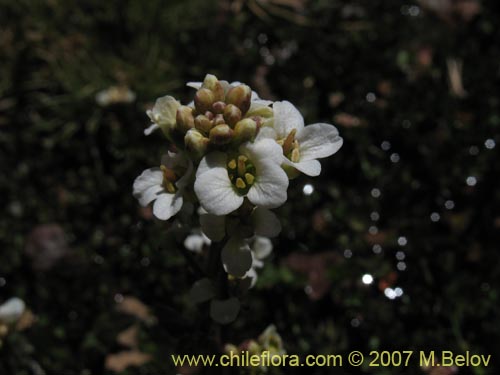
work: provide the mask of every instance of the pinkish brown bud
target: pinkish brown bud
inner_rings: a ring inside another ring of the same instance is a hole
[[[231,142],[233,137],[233,130],[226,124],[219,124],[221,125],[217,125],[210,130],[209,136],[210,142],[216,145],[223,145]]]
[[[221,114],[223,113],[226,106],[226,103],[225,103],[221,101],[218,101],[214,103],[212,107],[214,113],[217,114]]]
[[[197,111],[200,113],[205,113],[205,112],[210,110],[215,100],[214,99],[214,95],[212,91],[203,87],[196,92],[194,99],[195,106]]]
[[[192,108],[191,108],[187,106],[181,106],[177,109],[176,116],[176,127],[183,133],[187,132],[190,129],[194,127],[194,123],[193,112]]]
[[[229,90],[226,96],[226,104],[233,104],[238,107],[241,111],[243,116],[249,109],[251,102],[251,98],[252,92],[249,86],[243,84],[232,88]]]
[[[213,126],[213,121],[210,120],[207,116],[203,115],[198,115],[194,120],[195,127],[200,131],[207,134]]]
[[[240,121],[235,125],[234,132],[235,139],[239,142],[242,142],[250,140],[254,138],[257,132],[257,125],[255,121],[251,119],[247,118]]]
[[[239,121],[241,120],[242,114],[240,109],[234,105],[230,104],[225,107],[224,112],[224,118],[226,121],[226,123],[232,127]]]
[[[222,114],[217,114],[214,119],[215,126],[216,125],[225,124],[225,122],[224,118]]]
[[[224,89],[222,85],[219,81],[216,76],[208,74],[207,74],[202,85],[203,88],[206,88],[212,91],[214,95],[214,101],[223,101],[224,99],[225,94]]]

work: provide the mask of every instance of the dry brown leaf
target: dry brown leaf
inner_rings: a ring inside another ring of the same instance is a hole
[[[116,372],[121,372],[129,367],[134,366],[141,366],[150,361],[151,360],[151,356],[136,350],[129,351],[125,351],[114,354],[110,354],[106,357],[105,364],[106,369]]]
[[[138,299],[134,297],[130,296],[125,296],[121,302],[117,306],[117,310],[123,313],[132,315],[147,323],[153,323],[157,320],[151,313],[149,307],[147,306]]]
[[[462,98],[468,95],[463,86],[462,77],[462,72],[463,64],[461,60],[452,58],[446,60],[448,72],[448,79],[450,86],[450,90],[453,95],[457,97]]]
[[[118,334],[117,339],[117,341],[120,345],[128,347],[134,349],[136,349],[138,345],[138,338],[139,328],[138,324],[134,324],[128,328]]]
[[[340,113],[334,116],[334,123],[341,126],[349,128],[352,127],[357,127],[366,125],[365,121],[357,117],[347,113]]]

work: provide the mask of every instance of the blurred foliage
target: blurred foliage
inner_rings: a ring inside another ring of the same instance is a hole
[[[498,253],[500,218],[499,160],[500,88],[500,14],[496,1],[422,1],[260,0],[217,1],[213,0],[0,1],[0,192],[3,208],[0,224],[0,302],[14,295],[23,299],[37,318],[29,328],[9,334],[0,350],[0,374],[111,374],[110,356],[133,349],[138,366],[125,367],[123,374],[174,374],[171,353],[219,353],[223,344],[255,337],[270,324],[275,324],[289,354],[345,353],[351,350],[448,350],[493,355],[491,367],[460,369],[459,374],[496,374],[500,352],[499,300],[500,272]],[[170,94],[187,101],[186,81],[201,80],[206,73],[251,84],[264,98],[290,100],[304,112],[307,123],[322,121],[336,123],[345,142],[339,153],[323,162],[323,175],[313,180],[302,177],[293,182],[288,203],[278,211],[284,219],[283,231],[256,287],[250,292],[236,324],[220,328],[212,326],[204,310],[191,307],[185,295],[196,276],[181,254],[183,231],[165,232],[170,223],[154,222],[130,194],[133,180],[143,169],[156,164],[167,146],[160,135],[142,136],[148,120],[144,112],[158,96]],[[114,85],[130,88],[136,95],[135,101],[100,107],[94,95]],[[415,361],[409,368],[340,368],[334,373],[423,374]],[[396,299],[387,298],[383,291],[400,286],[404,293]],[[117,308],[133,297],[139,299],[131,311]],[[309,368],[309,374],[331,374],[332,368]],[[364,285],[360,279],[365,272],[374,276],[374,284]],[[315,191],[310,195],[303,194],[303,185],[311,183]],[[300,374],[300,370],[273,369],[274,373]],[[237,369],[216,370],[217,375],[237,373]],[[133,326],[126,341],[116,337]],[[137,312],[147,309],[153,320]]]

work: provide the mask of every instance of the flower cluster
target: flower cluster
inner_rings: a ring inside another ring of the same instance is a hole
[[[179,213],[185,205],[198,207],[199,222],[203,233],[211,242],[198,239],[198,246],[218,244],[221,250],[220,257],[225,271],[232,279],[248,279],[250,287],[256,279],[256,252],[250,249],[256,238],[271,238],[277,236],[281,229],[279,218],[270,210],[285,204],[290,179],[295,178],[301,173],[315,177],[321,173],[321,164],[317,159],[327,157],[337,152],[342,145],[342,139],[333,125],[321,123],[305,126],[303,117],[293,105],[287,101],[273,102],[261,99],[250,87],[242,83],[221,81],[212,75],[207,75],[203,82],[191,82],[187,84],[196,90],[193,101],[185,106],[169,95],[159,98],[152,109],[147,113],[153,124],[144,132],[147,136],[158,128],[175,147],[176,152],[168,152],[163,156],[160,166],[145,170],[134,182],[133,193],[143,207],[153,203],[153,213],[158,219],[167,220]],[[203,281],[202,285],[211,292],[206,294],[213,298],[211,311],[219,303],[227,303],[232,299],[226,295],[222,301],[208,281]],[[232,303],[237,313],[239,305]]]

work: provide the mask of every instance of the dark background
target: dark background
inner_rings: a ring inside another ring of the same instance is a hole
[[[493,355],[490,368],[459,368],[457,374],[498,374],[500,353],[499,292],[500,270],[498,250],[500,221],[498,178],[500,110],[500,14],[497,2],[468,0],[372,1],[309,0],[59,1],[0,0],[0,197],[0,302],[18,295],[34,315],[4,339],[0,352],[0,374],[114,374],[175,374],[170,353],[218,353],[222,344],[255,338],[270,324],[276,324],[288,353],[305,355],[377,350],[446,350]],[[140,208],[131,194],[132,181],[142,170],[156,164],[168,145],[159,133],[145,138],[142,132],[149,122],[145,112],[157,97],[170,94],[186,102],[192,92],[184,82],[202,80],[206,73],[250,84],[265,99],[292,101],[302,111],[307,123],[324,121],[337,125],[345,144],[335,156],[324,160],[321,177],[292,180],[288,203],[277,211],[283,219],[283,232],[236,322],[219,330],[210,323],[205,310],[193,308],[185,296],[195,277],[179,251],[185,233],[166,233],[170,224],[154,220],[149,210]],[[309,368],[308,374],[354,373],[381,374],[451,374],[451,369],[420,369],[415,359],[408,368]],[[112,86],[127,87],[137,95],[134,101],[99,106],[95,94]],[[371,285],[362,284],[361,276],[368,273],[375,278]],[[403,295],[392,300],[385,296],[400,287]],[[313,195],[302,194],[305,183],[314,185]],[[293,369],[272,369],[271,373],[302,373]],[[211,373],[210,369],[191,369],[191,373]],[[213,373],[239,373],[235,368]]]

